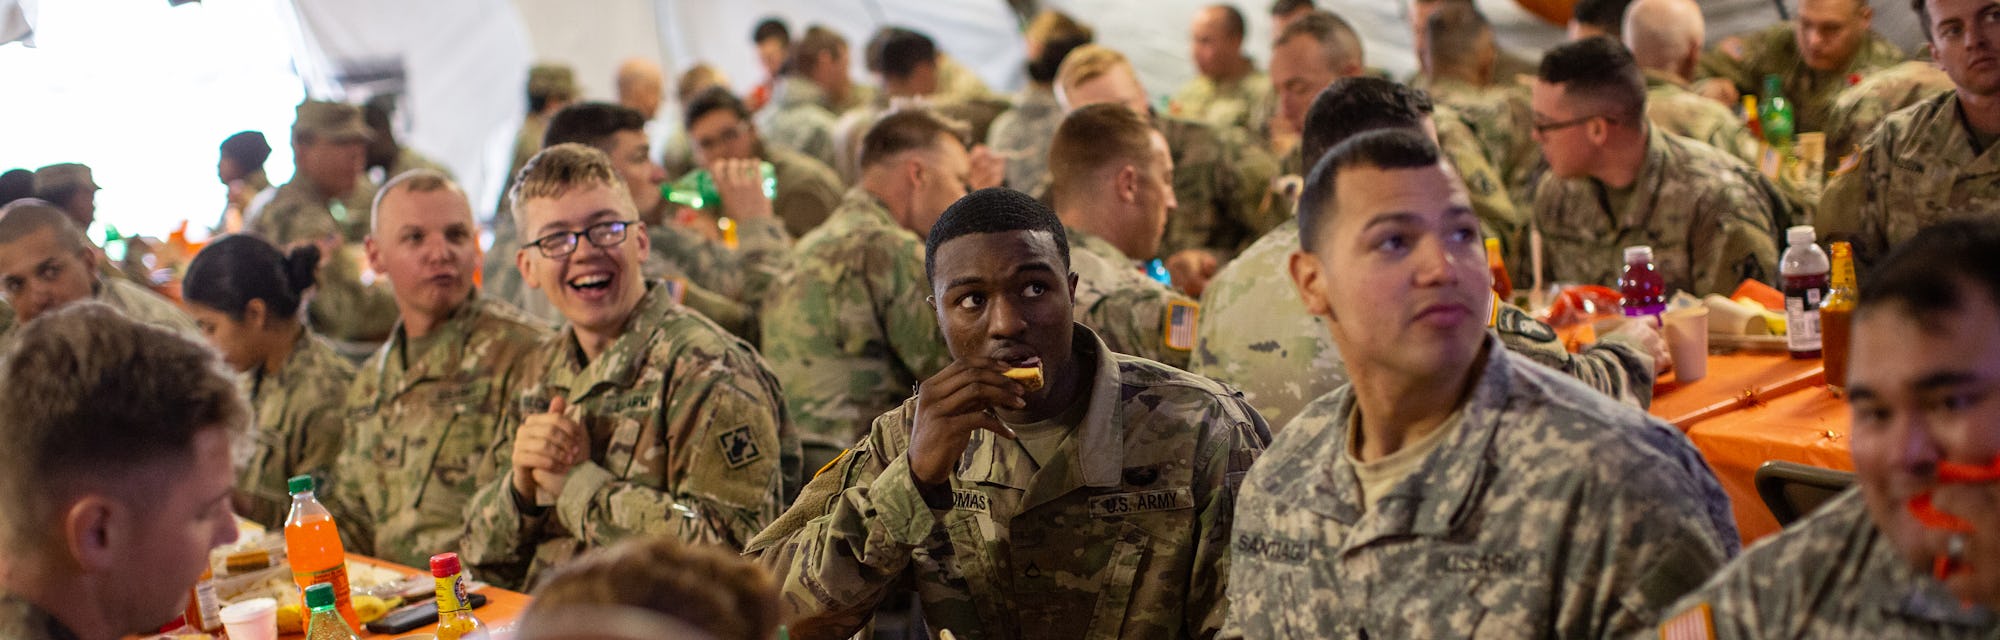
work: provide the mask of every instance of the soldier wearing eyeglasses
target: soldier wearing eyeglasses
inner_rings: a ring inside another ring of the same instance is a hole
[[[776,377],[749,345],[678,301],[677,283],[646,279],[640,267],[651,241],[608,155],[584,145],[566,144],[548,147],[523,168],[511,199],[518,228],[536,240],[518,249],[515,260],[527,286],[542,290],[568,324],[545,344],[523,390],[509,407],[495,448],[504,472],[481,488],[468,509],[464,556],[481,569],[481,578],[507,585],[531,585],[582,551],[633,536],[662,536],[737,549],[776,518],[799,483],[798,445],[790,430]]]

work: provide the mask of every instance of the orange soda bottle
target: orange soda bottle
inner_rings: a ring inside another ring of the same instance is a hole
[[[360,628],[360,621],[352,606],[348,578],[345,568],[345,554],[333,516],[314,496],[315,482],[309,475],[299,475],[289,479],[288,488],[294,499],[285,523],[285,544],[295,583],[303,590],[317,584],[327,584],[331,586],[336,607],[350,628]]]
[[[1513,287],[1502,257],[1498,238],[1485,238],[1484,243],[1493,280],[1493,290],[1502,302],[1512,301],[1513,296]]]

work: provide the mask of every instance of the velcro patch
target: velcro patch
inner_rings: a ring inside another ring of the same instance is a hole
[[[1195,507],[1191,490],[1185,487],[1180,488],[1104,495],[1089,498],[1090,511],[1091,517],[1115,517],[1147,512],[1186,509]]]
[[[666,295],[676,304],[682,304],[686,293],[687,285],[684,279],[676,278],[667,280],[664,284]]]
[[[1179,301],[1169,301],[1164,318],[1164,344],[1171,349],[1183,351],[1191,350],[1195,343],[1196,330],[1200,308],[1199,304]]]
[[[1708,640],[1714,638],[1714,632],[1711,609],[1708,603],[1704,602],[1669,619],[1659,627],[1659,637],[1663,640]]]
[[[961,489],[954,489],[952,497],[952,509],[967,511],[985,514],[990,512],[990,497],[980,492]]]
[[[762,454],[748,425],[722,433],[718,438],[718,443],[730,469],[738,468],[762,458]]]

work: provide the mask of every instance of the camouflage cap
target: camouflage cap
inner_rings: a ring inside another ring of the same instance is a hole
[[[317,140],[366,142],[372,139],[372,133],[365,123],[360,109],[353,105],[334,102],[308,100],[297,106],[295,121],[292,128],[293,139],[311,138]]]
[[[88,166],[78,163],[60,163],[41,167],[33,173],[33,190],[37,193],[49,193],[63,188],[84,187],[95,190],[100,188],[94,181],[91,170]]]
[[[578,94],[573,71],[568,65],[552,64],[536,64],[529,70],[527,91],[531,95],[546,96],[552,98],[573,98]]]

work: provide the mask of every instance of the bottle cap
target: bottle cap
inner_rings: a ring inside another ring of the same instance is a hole
[[[1815,229],[1811,226],[1807,225],[1791,226],[1787,231],[1786,236],[1789,244],[1797,245],[1802,244],[1811,244],[1815,242],[1816,238]]]
[[[1650,262],[1653,258],[1653,252],[1650,246],[1639,245],[1624,248],[1624,257],[1627,263],[1638,261],[1645,261]]]
[[[1837,241],[1830,244],[1831,254],[1835,257],[1850,257],[1852,252],[1850,243],[1843,241]]]
[[[287,483],[289,493],[296,495],[302,493],[315,491],[315,482],[310,475],[299,475],[290,478]]]
[[[1491,254],[1497,253],[1500,249],[1498,238],[1485,238],[1484,243],[1486,250]]]
[[[304,592],[306,604],[309,609],[314,609],[335,606],[335,594],[332,583],[319,583],[308,586]]]
[[[434,578],[445,578],[461,573],[461,564],[458,554],[451,552],[436,554],[430,558],[430,568]]]

